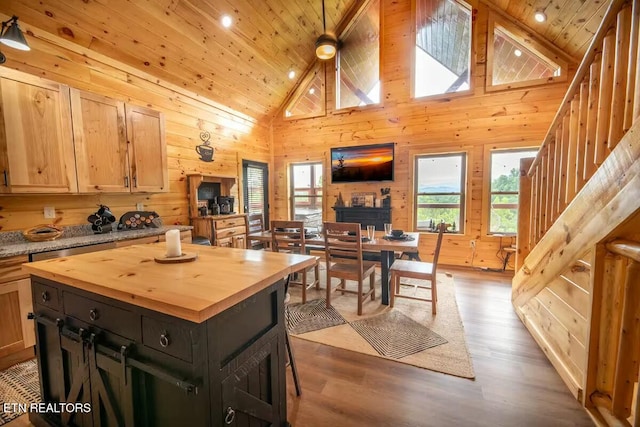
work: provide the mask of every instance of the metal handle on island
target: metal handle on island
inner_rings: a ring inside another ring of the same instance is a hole
[[[226,423],[228,425],[233,423],[235,416],[235,411],[230,407],[228,407],[226,411],[225,421],[225,425]]]
[[[89,317],[91,321],[94,321],[98,319],[99,318],[99,314],[97,310],[98,309],[91,309],[89,312]]]
[[[43,291],[41,295],[41,297],[42,301],[46,303],[47,302],[50,300],[50,297],[47,291]]]
[[[170,343],[170,340],[168,335],[167,332],[164,332],[160,337],[160,345],[164,348],[168,347]]]

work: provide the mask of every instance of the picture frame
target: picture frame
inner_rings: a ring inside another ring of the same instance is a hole
[[[376,194],[375,192],[358,192],[354,193],[351,193],[351,207],[374,207],[375,202]]]

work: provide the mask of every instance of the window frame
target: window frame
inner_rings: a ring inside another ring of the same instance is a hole
[[[413,187],[412,208],[413,220],[412,222],[414,231],[431,233],[429,232],[436,232],[425,228],[418,227],[418,217],[417,210],[421,207],[425,207],[424,203],[418,203],[418,197],[425,195],[460,195],[460,201],[459,205],[460,213],[460,219],[455,231],[450,232],[453,234],[465,235],[466,231],[467,205],[466,199],[467,193],[468,161],[469,153],[466,151],[456,151],[454,152],[447,152],[417,153],[413,156],[414,160],[413,179],[414,183]],[[418,193],[419,159],[432,158],[455,157],[453,156],[461,156],[462,160],[461,165],[460,188],[460,193]],[[435,208],[444,207],[450,207],[449,205],[445,206],[441,204],[425,204]]]
[[[525,151],[537,151],[541,147],[533,145],[524,145],[521,143],[507,143],[498,145],[485,146],[484,155],[484,185],[483,194],[487,194],[482,199],[482,234],[490,237],[517,236],[517,229],[515,233],[494,232],[490,232],[491,226],[490,222],[491,218],[491,196],[494,194],[491,190],[491,179],[492,153],[520,152]],[[520,202],[516,208],[519,209]],[[511,193],[519,195],[519,190],[518,193]]]
[[[411,33],[412,41],[411,60],[410,69],[411,67],[410,84],[410,98],[416,101],[432,101],[442,99],[447,99],[472,95],[474,94],[475,78],[476,62],[475,58],[477,53],[476,43],[477,39],[477,30],[476,19],[474,19],[474,8],[469,2],[462,0],[453,0],[451,1],[469,8],[471,14],[470,44],[469,55],[469,89],[462,91],[447,93],[419,96],[416,95],[416,44],[417,31],[416,27],[417,15],[417,2],[422,0],[412,0],[411,4],[412,10],[412,18]]]
[[[287,121],[311,118],[327,116],[326,99],[327,76],[325,62],[316,59],[316,63],[309,69],[303,79],[300,81],[288,100],[283,103],[282,116],[283,120]],[[321,81],[322,81],[321,86],[320,100],[321,104],[320,112],[316,113],[311,113],[300,115],[287,116],[286,113],[289,107],[298,102],[306,93],[313,80],[316,75],[320,75]]]
[[[324,221],[326,192],[325,185],[326,175],[326,169],[323,160],[317,160],[315,161],[308,161],[296,163],[291,163],[288,165],[289,183],[289,190],[290,194],[289,201],[289,219],[294,221],[295,215],[295,203],[296,197],[312,197],[321,199],[319,204],[322,214],[322,219]],[[310,166],[311,176],[310,178],[311,186],[310,190],[315,193],[319,188],[323,194],[320,195],[316,194],[312,194],[297,196],[295,194],[295,176],[293,172],[294,167],[299,166],[304,166],[306,165]],[[319,187],[314,187],[315,175],[315,165],[320,166],[322,173],[322,181]],[[318,204],[314,204],[314,206],[318,206]]]
[[[532,37],[530,33],[526,32],[515,23],[508,19],[502,17],[492,10],[489,15],[486,42],[486,59],[485,91],[490,92],[504,90],[509,90],[527,87],[563,82],[568,80],[570,58],[566,57],[563,53],[550,46],[548,47],[541,41]],[[546,78],[493,85],[494,43],[496,25],[502,28],[502,31],[507,33],[517,42],[527,49],[547,57],[555,62],[560,66],[561,72],[560,76],[554,76]]]
[[[380,99],[378,103],[368,104],[360,106],[339,107],[340,93],[340,63],[341,49],[338,49],[335,57],[334,90],[334,97],[333,114],[340,114],[347,113],[351,111],[384,107],[384,83],[382,79],[383,75],[383,66],[382,62],[383,54],[383,45],[382,41],[384,36],[383,32],[384,26],[384,0],[379,0],[379,6],[378,53],[378,65],[379,93]],[[339,46],[345,38],[352,32],[355,26],[366,12],[373,0],[365,0],[349,23],[340,34],[338,39]]]

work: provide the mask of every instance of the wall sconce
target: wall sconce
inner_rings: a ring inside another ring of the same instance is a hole
[[[0,32],[0,43],[19,50],[25,51],[29,51],[30,48],[18,24],[18,17],[14,15],[9,20],[2,22]],[[6,61],[6,57],[0,51],[0,65]]]

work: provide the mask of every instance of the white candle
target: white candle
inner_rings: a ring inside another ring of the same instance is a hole
[[[180,230],[170,230],[166,232],[165,236],[166,240],[166,257],[177,257],[182,255],[180,237]]]

